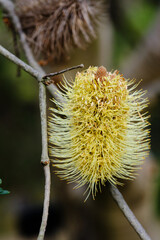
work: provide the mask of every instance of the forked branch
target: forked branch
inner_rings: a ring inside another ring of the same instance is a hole
[[[18,58],[3,47],[0,44],[0,54],[1,54],[8,59],[14,63],[19,66],[27,72],[37,80],[39,84],[39,103],[40,109],[41,123],[42,143],[42,147],[41,162],[44,167],[45,181],[45,188],[44,201],[43,212],[40,230],[39,233],[38,240],[43,240],[44,238],[46,228],[47,224],[48,214],[49,205],[50,193],[50,186],[51,182],[50,169],[50,163],[48,155],[48,151],[47,132],[47,125],[46,104],[46,89],[44,84],[43,83],[44,80],[43,77],[44,76],[42,72],[39,72]],[[76,68],[83,67],[82,64],[81,65],[75,66],[71,68],[57,72],[56,71],[56,75],[61,73],[65,71],[65,72]],[[55,96],[57,95],[54,92]]]

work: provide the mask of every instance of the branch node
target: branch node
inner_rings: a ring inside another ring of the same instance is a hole
[[[41,159],[41,164],[44,166],[48,165],[50,162],[50,160],[48,159],[43,159],[42,161]]]
[[[49,86],[50,84],[54,84],[54,80],[49,77],[46,77],[45,80],[43,76],[42,81],[42,82],[45,86]]]

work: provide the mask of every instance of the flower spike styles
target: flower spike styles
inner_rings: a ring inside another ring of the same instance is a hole
[[[117,70],[113,72],[107,72],[106,68],[102,67],[90,67],[86,70],[76,74],[75,81],[72,86],[65,78],[61,93],[65,100],[63,104],[53,101],[57,105],[57,109],[51,108],[52,114],[49,124],[49,138],[51,145],[50,152],[53,157],[53,165],[57,167],[57,172],[62,179],[66,179],[70,182],[75,182],[78,188],[88,183],[88,197],[91,192],[94,198],[98,189],[108,181],[113,185],[122,184],[122,179],[134,179],[136,175],[136,169],[138,169],[149,152],[149,144],[148,115],[145,109],[148,105],[148,101],[144,96],[146,91],[138,90],[134,90],[137,86],[134,80],[127,80]]]

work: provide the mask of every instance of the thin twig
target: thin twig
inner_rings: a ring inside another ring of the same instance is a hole
[[[42,143],[42,147],[41,162],[44,166],[45,165],[49,164],[48,149],[48,143],[47,138],[48,140],[47,133],[47,117],[46,110],[47,112],[46,105],[46,89],[43,83],[41,82],[39,82],[39,101],[40,111],[41,123],[41,127]]]
[[[50,85],[46,85],[43,78],[44,76],[43,71],[42,73],[36,70],[17,57],[6,49],[0,45],[0,54],[1,54],[10,60],[14,63],[19,66],[25,71],[34,77],[39,82],[43,82],[46,86],[46,88],[50,89]],[[57,88],[53,83],[51,89],[51,90],[52,91],[48,90],[53,93],[52,94],[55,99],[60,102],[64,102],[64,100],[59,93],[59,92]],[[66,72],[69,69],[65,69]],[[82,65],[83,64],[79,65],[82,66]],[[60,71],[63,72],[63,71],[64,70]]]
[[[21,67],[23,70],[27,72],[39,81],[41,81],[43,76],[43,74],[38,72],[38,71],[33,68],[20,59],[10,52],[0,45],[0,53],[7,58],[13,62],[17,65]]]
[[[21,24],[18,17],[15,12],[14,8],[14,4],[9,0],[0,0],[0,5],[2,5],[3,9],[7,11],[11,19],[17,33],[18,33],[22,47],[26,56],[27,60],[31,66],[37,70],[40,73],[44,76],[45,75],[46,75],[45,71],[42,69],[35,59],[29,46],[26,39],[26,36],[22,30]],[[47,86],[46,86],[49,91],[54,98],[61,102],[63,102],[63,99],[61,95],[59,94],[57,94],[57,90],[58,90],[55,84],[54,85],[53,83]]]
[[[48,214],[49,209],[50,191],[51,180],[50,171],[50,163],[48,155],[48,151],[47,132],[47,124],[46,105],[46,89],[43,83],[41,82],[39,82],[39,97],[41,121],[41,126],[42,142],[42,146],[41,163],[42,163],[44,167],[45,181],[45,186],[44,201],[42,219],[39,234],[37,239],[39,240],[43,240],[44,238],[45,233],[47,224]]]
[[[58,72],[51,73],[44,76],[43,79],[46,79],[54,76],[59,75],[65,72],[75,69],[79,68],[83,68],[85,66],[82,64],[75,66],[62,70]]]
[[[54,81],[51,77],[58,75],[59,75],[68,71],[70,71],[74,69],[81,68],[85,67],[84,66],[83,64],[79,64],[81,65],[74,66],[60,71],[48,74],[44,76],[43,77],[43,83],[47,86],[48,86],[53,83],[54,83]]]
[[[45,233],[46,229],[47,222],[48,216],[49,203],[50,197],[50,186],[51,182],[50,177],[50,169],[49,164],[48,164],[44,166],[45,182],[45,187],[44,202],[42,218],[39,234],[37,240],[43,240],[44,238]]]
[[[128,221],[137,233],[139,235],[140,239],[145,240],[151,240],[151,239],[137,219],[125,201],[122,195],[116,187],[111,186],[110,189],[112,196],[121,210],[125,217],[126,217]]]

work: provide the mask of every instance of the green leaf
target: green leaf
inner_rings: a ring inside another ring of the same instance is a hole
[[[0,186],[0,195],[3,195],[11,193],[10,192],[6,190],[3,190]],[[0,178],[0,184],[2,184],[2,180]]]
[[[1,195],[9,194],[10,192],[6,190],[1,189],[3,190],[1,191],[0,192]]]

